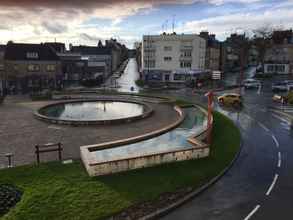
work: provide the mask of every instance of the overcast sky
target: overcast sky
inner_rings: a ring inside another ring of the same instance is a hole
[[[270,25],[278,27],[289,28],[293,28],[293,0],[183,0],[179,1],[171,0],[126,0],[122,1],[116,0],[43,0],[8,0],[6,1],[0,0],[0,43],[6,43],[9,39],[18,42],[36,42],[36,43],[55,40],[67,43],[96,45],[99,39],[104,40],[112,37],[116,38],[131,48],[134,42],[140,40],[143,34],[159,34],[162,30],[171,32],[173,20],[176,33],[198,33],[203,30],[207,30],[212,33],[216,34],[218,39],[223,40],[225,37],[233,32],[242,32],[266,25]]]

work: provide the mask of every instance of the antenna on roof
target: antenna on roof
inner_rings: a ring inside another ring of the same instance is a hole
[[[173,17],[172,26],[172,33],[176,32],[175,31],[175,19],[176,15],[174,13]]]
[[[168,18],[166,21],[166,33],[168,30]]]

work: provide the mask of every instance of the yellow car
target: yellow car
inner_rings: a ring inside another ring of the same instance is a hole
[[[221,104],[227,105],[231,105],[238,106],[242,104],[242,98],[239,94],[235,93],[231,93],[227,94],[224,94],[218,97],[218,102]]]

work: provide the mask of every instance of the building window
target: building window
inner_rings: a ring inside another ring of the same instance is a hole
[[[191,57],[191,51],[185,51],[184,53],[184,57]]]
[[[54,72],[56,68],[56,65],[52,64],[49,65],[48,64],[46,68],[48,72]]]
[[[174,75],[173,79],[176,80],[184,80],[184,75],[180,74],[174,74]]]
[[[155,68],[155,60],[145,60],[144,63],[145,68]]]
[[[40,70],[40,66],[36,64],[29,64],[28,67],[28,71],[32,72],[36,72]]]
[[[164,51],[172,51],[172,46],[165,46],[164,49]]]
[[[181,61],[180,63],[180,67],[183,68],[191,68],[191,62],[185,61]]]
[[[279,72],[284,73],[285,71],[285,66],[283,65],[276,65],[275,68],[276,68],[276,72],[281,73]]]
[[[167,62],[172,61],[172,57],[164,57],[164,61]]]
[[[36,52],[27,52],[26,57],[32,59],[38,59],[39,57],[38,53]]]
[[[268,65],[267,70],[269,72],[274,72],[274,66],[272,65]]]

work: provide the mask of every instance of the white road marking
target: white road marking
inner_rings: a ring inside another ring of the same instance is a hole
[[[265,125],[260,122],[257,122],[259,126],[265,130],[267,132],[269,132],[269,130]]]
[[[282,160],[281,157],[281,152],[278,152],[278,166],[280,169]]]
[[[50,129],[60,130],[64,130],[62,128],[57,126],[51,125],[47,127]]]
[[[249,214],[244,220],[249,220],[257,211],[260,207],[260,205],[257,205]]]
[[[275,136],[273,134],[272,137],[276,145],[276,147],[279,147],[279,143]]]
[[[257,93],[259,96],[261,93],[262,86],[259,86]]]
[[[270,194],[274,187],[278,178],[278,174],[275,174],[275,176],[271,185],[268,190],[266,194],[266,196],[270,195]]]
[[[284,122],[288,124],[290,123],[285,119],[278,115],[272,113],[272,116],[277,119],[282,121],[283,122]]]
[[[241,114],[249,120],[254,120],[252,117],[245,113]]]
[[[283,123],[282,121],[281,126],[282,124],[283,128],[290,131],[291,130],[290,125],[291,124]]]

